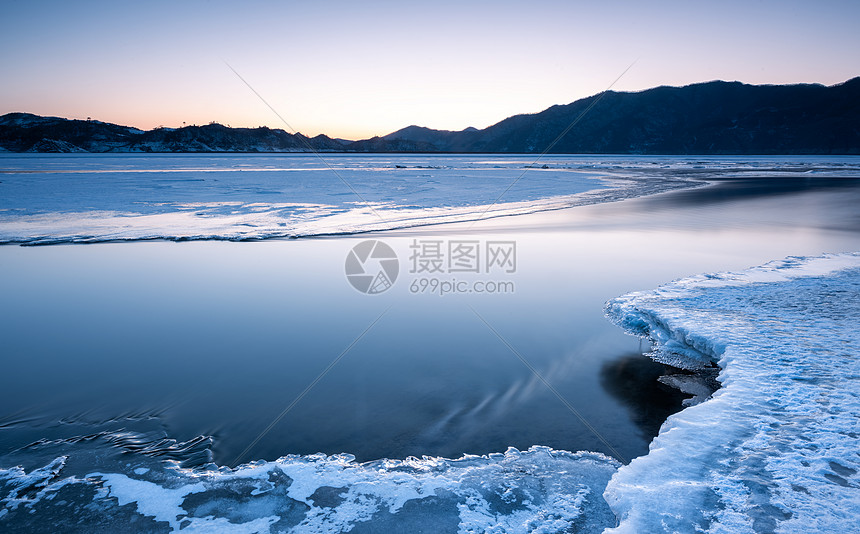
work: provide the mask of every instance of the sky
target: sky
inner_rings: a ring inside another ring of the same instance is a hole
[[[0,1],[0,114],[16,111],[80,119],[91,118],[145,129],[217,122],[235,127],[263,126],[350,139],[383,135],[412,124],[441,129],[483,128],[514,114],[531,113],[604,91],[629,67],[612,90],[635,91],[661,85],[682,85],[718,79],[757,84],[814,83],[832,85],[860,75],[860,1],[731,0],[714,1],[476,1],[219,1]],[[288,124],[281,120],[233,71],[232,67]]]

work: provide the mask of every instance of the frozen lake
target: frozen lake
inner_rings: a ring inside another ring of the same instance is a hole
[[[769,176],[805,177],[850,175],[856,169],[851,158],[785,159],[723,158],[599,157],[546,156],[537,161],[534,156],[450,156],[326,155],[324,160],[312,155],[237,155],[160,154],[156,155],[60,154],[6,154],[0,154],[0,243],[50,243],[153,239],[183,240],[194,239],[242,240],[352,233],[535,212],[612,201],[697,185],[696,180],[710,177]]]
[[[559,530],[576,523],[580,532],[598,532],[615,523],[601,493],[618,466],[644,454],[666,417],[681,409],[681,395],[655,382],[664,369],[641,355],[650,348],[603,317],[604,302],[696,273],[743,269],[788,256],[860,250],[860,185],[857,158],[676,158],[552,156],[528,171],[529,157],[325,156],[353,190],[316,159],[307,156],[1,156],[0,235],[5,241],[31,244],[161,238],[157,241],[0,248],[0,332],[4,386],[0,391],[0,498],[22,488],[0,519],[26,526],[28,505],[59,522],[73,508],[97,525],[111,517],[143,517],[122,506],[138,493],[153,497],[138,530],[181,526],[175,515],[188,515],[201,528],[229,515],[225,491],[246,504],[253,495],[281,496],[228,519],[231,525],[288,528],[300,524],[372,525],[374,521],[436,521],[436,532],[456,532],[458,523],[519,525],[550,511]],[[344,270],[352,248],[369,240],[382,240],[400,261],[392,287],[371,296],[356,290]],[[297,455],[232,476],[168,470],[160,460],[172,459],[188,467],[275,459]],[[53,505],[38,491],[71,476],[81,480],[67,486],[63,507]],[[498,245],[515,243],[516,264],[488,261]],[[477,271],[451,255],[469,245],[479,252]],[[227,242],[362,231],[388,229],[364,235]],[[441,459],[546,447],[458,463]],[[165,488],[182,485],[181,510]],[[416,506],[424,489],[443,499]],[[315,453],[353,455],[363,466],[344,458],[311,457]],[[470,221],[491,215],[525,215],[427,226],[440,221]],[[504,289],[476,293],[476,282]],[[205,237],[219,241],[165,242]],[[300,485],[279,482],[277,472]]]

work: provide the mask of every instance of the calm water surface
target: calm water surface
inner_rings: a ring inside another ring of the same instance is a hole
[[[664,417],[680,407],[680,397],[654,383],[661,369],[646,362],[639,341],[622,333],[602,316],[605,300],[694,273],[743,268],[786,256],[860,250],[860,185],[853,179],[768,182],[745,177],[698,189],[609,204],[486,221],[349,237],[253,242],[145,242],[35,247],[0,246],[0,345],[3,385],[0,389],[0,465],[41,464],[77,436],[98,439],[121,432],[143,448],[162,439],[178,440],[177,458],[228,464],[293,454],[349,452],[360,460],[428,455],[452,457],[540,445],[569,450],[594,450],[628,459],[644,454]],[[515,241],[516,273],[450,273],[435,277],[441,280],[512,282],[512,290],[501,294],[435,294],[410,292],[424,275],[409,272],[416,242]],[[391,246],[400,260],[399,276],[391,290],[366,296],[350,286],[343,271],[349,249],[366,239],[381,239]],[[578,414],[572,412],[528,367],[544,377]]]

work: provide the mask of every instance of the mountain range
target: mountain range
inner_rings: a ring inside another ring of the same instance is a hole
[[[777,85],[750,85],[737,82],[714,81],[681,87],[663,86],[637,92],[608,91],[564,105],[553,106],[539,113],[512,116],[484,129],[469,128],[459,131],[436,130],[412,125],[384,136],[349,142],[320,135],[312,138],[271,128],[232,128],[215,123],[177,128],[157,128],[149,131],[92,120],[74,120],[13,112],[0,117],[0,150],[19,152],[307,152],[312,150],[323,152],[525,153],[549,153],[606,154],[860,154],[860,76],[833,86],[813,84]]]

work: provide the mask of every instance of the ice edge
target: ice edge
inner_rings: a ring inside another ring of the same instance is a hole
[[[655,349],[648,355],[658,361],[689,370],[718,365],[722,387],[708,400],[669,417],[652,443],[649,453],[618,469],[603,494],[620,523],[605,534],[647,532],[803,532],[813,528],[850,530],[860,510],[856,466],[856,434],[843,428],[851,423],[851,417],[834,417],[857,409],[849,404],[858,397],[857,333],[852,333],[850,323],[835,321],[849,351],[848,383],[841,383],[836,387],[850,390],[840,406],[824,415],[825,422],[812,421],[798,431],[796,419],[808,416],[805,403],[817,393],[812,386],[807,387],[802,349],[777,350],[779,358],[773,358],[761,339],[775,336],[779,348],[779,332],[763,332],[747,317],[735,321],[731,307],[717,297],[718,306],[703,305],[698,301],[720,291],[741,299],[753,287],[768,288],[808,279],[824,280],[842,273],[853,272],[855,287],[860,277],[860,253],[845,253],[808,257],[789,257],[743,271],[701,275],[678,280],[649,291],[634,292],[608,301],[604,310],[608,318],[627,332],[650,340]],[[780,419],[779,396],[786,396],[790,417]],[[828,321],[828,316],[804,316],[813,326]],[[847,313],[852,318],[858,311],[855,303]],[[809,281],[813,291],[822,292],[821,286]],[[757,366],[764,360],[775,360],[772,365]],[[733,319],[720,324],[720,314]],[[767,308],[767,302],[750,308]]]

